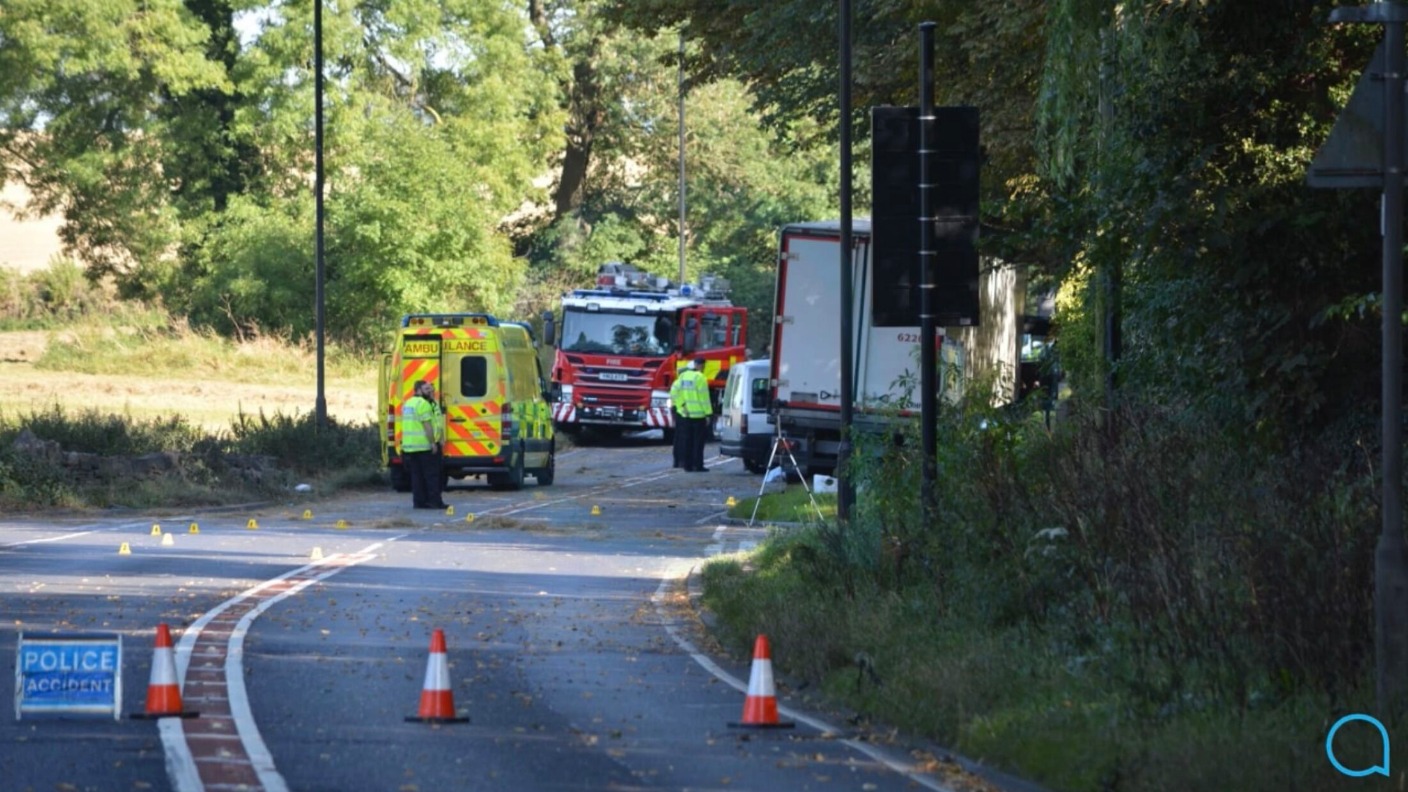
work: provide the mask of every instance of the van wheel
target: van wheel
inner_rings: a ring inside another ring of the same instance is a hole
[[[550,447],[546,466],[538,469],[535,474],[536,483],[540,486],[549,486],[553,484],[555,477],[555,445]]]
[[[521,444],[515,454],[509,472],[489,474],[487,478],[491,488],[497,490],[517,490],[521,488],[523,483],[525,474],[524,461],[524,452]]]
[[[394,491],[402,493],[411,491],[411,485],[407,471],[403,465],[394,465],[389,468],[390,478],[391,485]]]
[[[762,474],[766,472],[767,466],[766,462],[744,457],[743,462],[747,471],[754,474]]]

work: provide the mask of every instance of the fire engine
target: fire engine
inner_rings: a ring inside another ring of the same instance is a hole
[[[649,275],[628,264],[613,262],[600,267],[595,288],[575,290],[562,295],[559,334],[551,311],[544,316],[544,338],[557,344],[551,373],[553,421],[557,428],[570,434],[589,426],[599,434],[659,428],[670,439],[674,426],[668,391],[679,370],[692,359],[702,357],[716,411],[731,364],[747,359],[747,309],[732,304],[727,297],[729,285],[722,277],[702,276],[696,284],[674,284],[667,279]]]

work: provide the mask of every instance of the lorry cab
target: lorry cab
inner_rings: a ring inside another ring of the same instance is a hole
[[[383,393],[387,429],[382,455],[390,470],[394,488],[405,492],[410,483],[398,456],[401,404],[411,396],[415,382],[424,379],[435,383],[445,421],[446,440],[443,455],[445,478],[485,477],[491,488],[518,489],[529,474],[541,485],[551,485],[555,475],[555,445],[550,411],[545,394],[546,387],[530,327],[521,323],[503,322],[484,314],[409,315],[403,319],[395,347],[383,370]]]
[[[764,473],[769,460],[773,427],[768,420],[771,360],[763,359],[737,363],[730,368],[726,385],[723,392],[718,424],[721,455],[741,457],[746,470],[755,473]]]

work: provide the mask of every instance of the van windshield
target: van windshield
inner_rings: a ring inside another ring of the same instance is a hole
[[[660,315],[656,316],[632,313],[590,312],[578,309],[568,309],[564,311],[560,348],[566,352],[619,354],[647,357],[662,357],[671,353],[674,348],[675,323],[670,316]]]

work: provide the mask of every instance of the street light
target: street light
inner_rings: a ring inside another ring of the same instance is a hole
[[[315,87],[315,286],[316,374],[315,424],[318,429],[326,428],[327,421],[324,371],[325,355],[324,330],[324,197],[323,136],[323,94],[324,90],[322,32],[322,0],[315,0],[314,7]]]
[[[1373,90],[1363,80],[1312,166],[1308,181],[1316,187],[1354,187],[1381,184],[1382,276],[1381,533],[1375,550],[1374,599],[1377,708],[1382,718],[1397,720],[1408,703],[1408,564],[1403,533],[1402,402],[1403,220],[1405,145],[1404,95],[1405,79],[1404,25],[1408,20],[1408,8],[1397,2],[1381,2],[1359,7],[1345,7],[1334,10],[1329,21],[1380,24],[1385,28],[1381,52],[1371,63],[1370,70],[1381,63],[1380,77],[1383,115],[1367,119],[1371,126],[1382,122],[1381,161],[1377,167],[1355,167],[1365,154],[1346,142],[1368,140],[1340,130],[1346,116],[1372,99],[1359,93]]]

